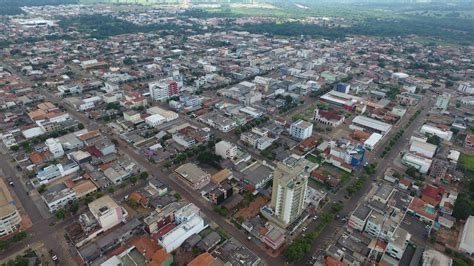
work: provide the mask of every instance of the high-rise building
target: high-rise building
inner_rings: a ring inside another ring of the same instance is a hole
[[[148,84],[151,98],[154,101],[165,101],[171,97],[175,96],[179,94],[179,90],[177,82],[172,80],[168,80],[164,79],[164,80],[155,81]]]
[[[297,219],[302,213],[304,209],[305,198],[309,174],[309,173],[317,166],[305,159],[294,156],[292,156],[280,163],[278,163],[273,173],[273,180],[272,197],[270,207],[273,211],[272,216],[275,219],[271,219],[278,225],[282,227],[286,227]]]

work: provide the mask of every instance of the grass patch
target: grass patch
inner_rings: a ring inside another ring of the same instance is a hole
[[[458,165],[460,169],[468,170],[469,171],[474,172],[474,156],[461,153],[461,154],[459,158]]]

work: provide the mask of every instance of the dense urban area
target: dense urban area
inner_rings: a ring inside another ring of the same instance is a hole
[[[0,8],[0,265],[80,265],[125,266],[309,265],[346,266],[366,265],[461,266],[474,264],[474,7],[468,3],[447,5],[414,0],[405,6],[380,5],[370,11],[366,5],[340,7],[341,14],[325,5],[318,9],[308,1],[182,1],[4,0]]]

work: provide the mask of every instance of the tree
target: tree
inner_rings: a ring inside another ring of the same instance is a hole
[[[417,173],[418,172],[416,168],[412,167],[408,167],[406,171],[405,172],[408,176],[415,177],[416,177]]]
[[[135,208],[138,206],[138,202],[137,200],[133,198],[129,198],[127,202],[128,203],[130,207]]]
[[[133,58],[127,57],[123,60],[123,63],[126,65],[130,65],[134,63],[132,59]]]
[[[19,146],[18,145],[14,145],[10,147],[10,150],[15,152],[19,150]]]
[[[80,122],[77,126],[77,129],[80,130],[84,129],[86,127],[81,123]]]
[[[136,184],[138,180],[137,176],[133,175],[135,176],[131,176],[129,179],[130,183],[135,184]]]
[[[439,145],[441,142],[441,138],[436,135],[430,135],[429,137],[428,135],[427,143],[433,144],[434,145],[439,146]]]
[[[84,199],[85,204],[88,204],[93,201],[93,198],[89,195],[87,195]]]
[[[58,209],[55,214],[55,217],[59,220],[60,220],[64,219],[66,214],[64,209],[60,208],[62,209]]]
[[[69,206],[68,211],[69,209],[69,212],[73,214],[77,213],[78,209],[79,211],[79,206],[77,202],[72,202]]]
[[[453,216],[458,219],[466,220],[469,216],[473,214],[474,208],[474,202],[470,200],[468,196],[464,193],[460,193],[457,198],[454,205],[453,212]]]
[[[146,180],[149,176],[148,172],[144,171],[145,172],[141,172],[139,176],[141,178],[139,179]]]
[[[115,188],[112,186],[111,186],[107,188],[107,192],[111,194],[113,194],[115,192]]]
[[[46,188],[46,186],[47,185],[43,184],[39,187],[38,188],[38,193],[43,194],[41,193],[45,192]]]

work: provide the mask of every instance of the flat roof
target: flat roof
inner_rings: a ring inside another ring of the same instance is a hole
[[[461,240],[461,245],[467,245],[471,247],[474,247],[474,216],[470,215],[465,224]]]
[[[13,199],[2,177],[0,177],[0,217],[4,217],[4,216],[8,215],[17,210]]]
[[[192,163],[187,163],[175,169],[175,172],[179,174],[184,178],[190,182],[193,183],[200,181],[203,176],[210,175],[204,171],[196,165]]]
[[[388,132],[392,127],[392,125],[364,116],[360,116],[360,115],[354,118],[352,122],[353,123],[361,125],[378,130],[385,132]]]
[[[359,205],[356,209],[352,215],[362,220],[365,220],[369,215],[372,210],[372,209],[365,205]]]

